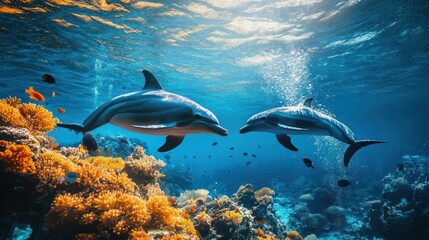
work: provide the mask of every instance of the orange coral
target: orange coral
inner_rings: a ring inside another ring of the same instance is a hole
[[[52,151],[47,151],[47,152],[40,154],[35,164],[36,166],[36,175],[39,181],[50,186],[54,188],[63,183],[59,179],[65,176],[67,172],[76,172],[79,168],[79,166],[60,154]]]
[[[0,101],[0,125],[12,126],[15,127],[24,127],[26,126],[26,122],[23,116],[20,114],[19,110],[8,103],[8,99],[3,99],[1,100]]]
[[[87,161],[93,164],[93,165],[100,166],[106,169],[118,170],[122,170],[125,166],[125,164],[122,158],[116,158],[100,156],[95,156],[97,157],[91,157],[84,159]]]
[[[160,239],[161,240],[183,240],[187,239],[183,236],[184,235],[178,234],[175,235],[167,236]]]
[[[181,230],[185,233],[195,235],[196,231],[189,217],[182,211],[169,205],[168,199],[164,196],[155,196],[146,201],[130,193],[126,193],[117,191],[107,191],[100,193],[91,193],[86,199],[79,194],[72,195],[68,194],[60,195],[55,199],[47,216],[48,226],[51,228],[70,226],[70,223],[79,219],[80,226],[98,225],[97,229],[102,229],[107,230],[117,235],[130,235],[132,232],[136,240],[138,235],[142,236],[146,236],[143,228],[153,229],[165,226],[174,230]]]
[[[226,220],[233,222],[237,224],[240,224],[242,221],[243,220],[242,217],[240,213],[237,213],[233,211],[226,211],[223,215]]]
[[[47,132],[53,130],[59,121],[57,118],[52,118],[52,112],[46,110],[43,106],[30,103],[25,104],[19,104],[18,108],[22,116],[26,119],[27,125],[26,127],[32,132]]]
[[[293,231],[288,231],[286,240],[303,240],[302,236],[296,231],[291,230]]]
[[[134,229],[132,230],[128,239],[131,240],[152,240],[152,238],[141,228],[139,229]]]
[[[93,233],[81,233],[77,235],[76,235],[74,239],[77,240],[95,240],[99,239],[99,236],[97,234]]]
[[[148,209],[151,215],[151,220],[150,224],[153,226],[165,225],[172,228],[177,229],[182,229],[187,233],[195,235],[196,231],[191,221],[188,216],[183,214],[179,209],[172,207],[166,196],[158,195],[160,196],[154,196],[148,199],[147,203]]]
[[[1,145],[6,148],[5,150],[0,152],[0,165],[7,171],[14,173],[34,173],[36,169],[35,168],[33,160],[32,161],[33,154],[28,146],[24,145],[16,145],[12,143],[5,141],[1,141]]]
[[[20,104],[21,99],[17,98],[8,98],[0,100],[0,124],[15,127],[23,127],[27,128],[30,132],[35,133],[41,133],[50,131],[55,128],[58,119],[52,117],[52,113],[44,108],[43,106],[37,105],[30,103],[24,104]]]

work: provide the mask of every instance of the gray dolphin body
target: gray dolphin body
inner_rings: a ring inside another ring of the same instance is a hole
[[[344,156],[344,165],[347,167],[354,153],[361,148],[371,144],[380,143],[384,143],[384,141],[374,140],[357,140],[354,135],[354,134],[346,125],[335,119],[325,114],[311,108],[312,97],[304,100],[299,104],[295,106],[291,106],[275,108],[262,112],[256,114],[249,118],[246,125],[240,129],[240,133],[257,132],[268,132],[276,134],[277,140],[285,147],[293,151],[299,151],[291,142],[291,138],[287,134],[310,135],[326,135],[331,136],[345,143],[349,144]]]
[[[141,91],[133,92],[121,95],[114,98],[96,109],[84,120],[83,124],[57,124],[57,126],[66,128],[82,132],[88,132],[105,124],[110,123],[135,132],[154,135],[167,135],[165,144],[158,149],[159,152],[163,152],[168,151],[178,146],[183,141],[185,134],[198,133],[214,133],[225,137],[229,133],[225,128],[221,127],[217,118],[212,112],[193,101],[182,96],[164,91],[155,76],[146,70],[142,70],[145,77],[145,86]]]

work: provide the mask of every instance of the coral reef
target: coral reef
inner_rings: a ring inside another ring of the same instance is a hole
[[[132,154],[125,159],[125,166],[124,171],[138,184],[142,184],[144,185],[154,183],[160,178],[165,176],[159,171],[166,165],[162,160],[156,160],[153,156],[149,156],[145,154],[145,150],[141,146],[137,146]]]
[[[35,168],[34,163],[32,160],[33,155],[34,155],[29,147],[25,145],[16,145],[12,143],[2,140],[0,140],[0,148],[5,148],[5,151],[0,151],[0,167],[6,171],[14,173],[35,173]]]
[[[428,158],[416,155],[405,155],[403,159],[404,170],[391,173],[384,177],[383,182],[384,186],[382,194],[382,201],[374,201],[369,203],[369,210],[367,214],[368,223],[368,228],[377,233],[378,235],[387,239],[427,239],[427,224],[429,220],[429,185]]]
[[[201,235],[202,239],[271,239],[286,238],[286,229],[279,221],[272,208],[273,200],[272,196],[274,193],[270,188],[264,188],[256,194],[252,185],[248,184],[239,188],[232,199],[226,196],[213,199],[209,196],[209,192],[203,189],[192,191],[186,191],[178,197],[179,205],[187,211],[194,223],[196,229]]]
[[[165,164],[161,161],[146,155],[142,147],[137,147],[132,155],[125,161],[120,158],[102,157],[88,157],[87,151],[81,148],[62,148],[58,151],[53,140],[44,135],[53,128],[57,120],[43,107],[32,104],[21,104],[18,98],[0,99],[0,175],[1,203],[0,236],[6,238],[16,222],[25,222],[31,225],[31,237],[35,239],[178,239],[198,239],[196,231],[189,215],[183,210],[179,209],[174,199],[164,195],[157,181],[164,175],[159,172]],[[78,177],[69,181],[64,180],[69,172]]]
[[[34,134],[43,134],[54,129],[59,120],[52,117],[52,113],[41,106],[31,103],[24,103],[22,104],[20,99],[16,98],[8,98],[0,100],[0,125],[5,126],[9,126],[18,128],[23,127],[27,129]]]

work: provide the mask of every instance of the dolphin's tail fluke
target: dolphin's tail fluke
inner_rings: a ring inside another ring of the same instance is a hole
[[[64,124],[60,123],[56,125],[59,127],[66,128],[79,132],[86,132],[85,127],[84,129],[84,125],[80,124]]]
[[[350,144],[348,148],[346,150],[344,156],[344,163],[345,167],[347,167],[352,157],[356,152],[358,150],[363,147],[373,144],[380,143],[386,143],[385,141],[375,140],[359,140],[361,141],[357,141],[354,143]]]

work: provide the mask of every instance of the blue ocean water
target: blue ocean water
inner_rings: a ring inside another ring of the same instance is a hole
[[[165,90],[185,96],[210,109],[230,132],[227,137],[205,134],[187,135],[183,143],[171,152],[171,164],[190,167],[195,188],[206,188],[217,194],[232,194],[241,184],[250,183],[260,187],[287,184],[302,181],[309,185],[328,184],[335,185],[338,179],[346,178],[352,181],[355,189],[365,189],[368,179],[379,181],[390,172],[394,172],[403,155],[428,155],[429,89],[429,3],[425,1],[395,1],[361,0],[335,1],[322,0],[290,1],[247,0],[153,1],[49,1],[0,1],[0,98],[15,96],[31,102],[24,90],[31,85],[46,96],[44,106],[64,123],[81,123],[97,107],[118,95],[139,90],[144,86],[144,79],[141,70],[148,69],[159,79]],[[313,107],[336,118],[352,129],[358,139],[380,139],[389,142],[360,150],[353,158],[349,167],[344,169],[342,158],[347,145],[331,137],[292,136],[292,140],[300,151],[292,152],[279,145],[273,134],[263,133],[239,134],[239,129],[252,114],[271,108],[297,104],[306,97],[314,97]],[[156,153],[156,149],[164,143],[165,137],[138,134],[108,124],[92,132],[109,135],[122,134],[148,142],[149,151],[164,160],[164,154]],[[59,128],[49,133],[61,144],[78,142],[83,137],[65,129]],[[41,81],[41,75],[50,73],[58,81],[54,86]],[[300,160],[304,157],[310,157],[317,168],[311,172]],[[55,110],[62,107],[67,111],[62,115]]]

